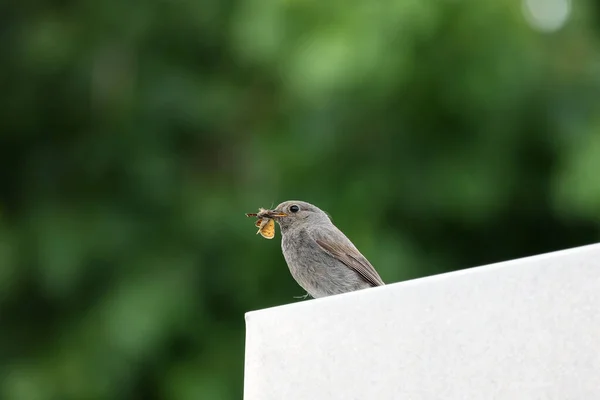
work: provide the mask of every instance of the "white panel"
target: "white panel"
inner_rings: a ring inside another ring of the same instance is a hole
[[[419,279],[351,293],[246,313],[247,327],[244,400],[407,399],[439,400],[444,399],[534,399],[583,400],[600,399],[600,245],[594,245]]]

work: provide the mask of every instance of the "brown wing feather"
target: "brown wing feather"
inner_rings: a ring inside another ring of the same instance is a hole
[[[316,240],[316,243],[328,253],[348,267],[356,272],[367,282],[373,286],[382,286],[384,283],[374,268],[370,263],[355,247],[342,244],[334,243],[325,239],[321,238]]]

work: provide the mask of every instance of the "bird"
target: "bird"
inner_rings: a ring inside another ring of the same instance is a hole
[[[260,216],[274,219],[279,225],[282,237],[281,242],[282,253],[292,276],[299,285],[313,298],[319,298],[385,285],[383,281],[373,266],[360,252],[341,230],[334,225],[327,213],[309,202],[292,200],[283,202],[272,210],[261,210]]]

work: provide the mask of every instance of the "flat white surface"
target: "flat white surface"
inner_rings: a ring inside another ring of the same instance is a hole
[[[371,399],[375,400],[428,399],[529,399],[584,400],[600,399],[600,244],[404,282],[366,290],[246,313],[247,326],[244,400],[282,400]]]

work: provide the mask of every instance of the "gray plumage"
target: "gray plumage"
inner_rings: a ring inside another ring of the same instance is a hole
[[[273,210],[266,211],[267,215],[275,219],[281,228],[282,240],[282,252],[292,275],[299,285],[307,291],[312,297],[317,298],[383,285],[384,283],[369,261],[363,256],[353,244],[331,221],[327,214],[314,205],[301,201],[287,201],[280,204]]]

